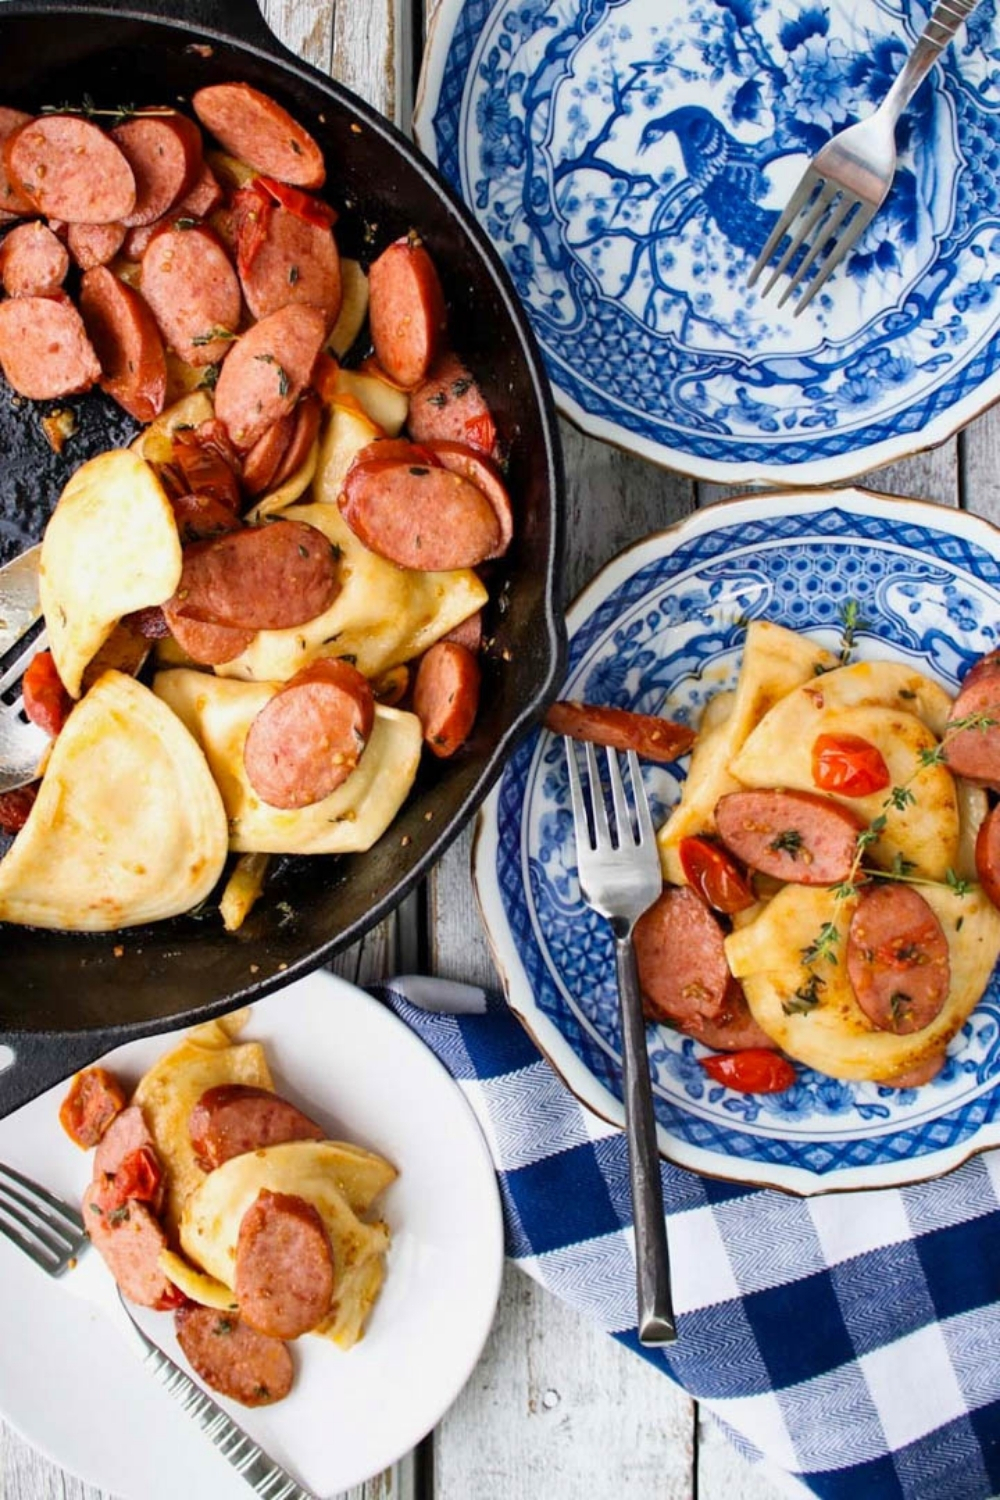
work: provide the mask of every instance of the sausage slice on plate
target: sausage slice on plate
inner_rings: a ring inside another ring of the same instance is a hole
[[[286,1142],[325,1139],[326,1132],[293,1105],[270,1091],[246,1085],[226,1084],[211,1088],[202,1095],[192,1110],[189,1122],[189,1134],[199,1164],[205,1172],[210,1172],[234,1157]]]
[[[282,1341],[257,1332],[241,1320],[238,1313],[191,1305],[179,1309],[175,1315],[175,1327],[179,1344],[193,1369],[208,1386],[226,1397],[249,1407],[267,1405],[283,1399],[292,1389],[294,1370],[290,1352]]]
[[[333,1256],[327,1231],[315,1206],[300,1197],[262,1189],[241,1220],[237,1242],[234,1287],[244,1321],[261,1333],[290,1340],[315,1328],[329,1312],[335,1284]]]
[[[734,792],[721,797],[714,812],[720,838],[735,855],[754,869],[784,881],[808,885],[835,884],[848,878],[853,868],[861,824],[854,814],[831,800],[815,794],[774,789]]]
[[[904,1036],[924,1029],[938,1016],[946,999],[950,982],[950,964],[947,940],[937,915],[914,887],[877,882],[862,892],[850,924],[847,949],[847,971],[860,1007],[877,1028]]]

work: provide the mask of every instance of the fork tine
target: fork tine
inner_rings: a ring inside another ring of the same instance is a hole
[[[838,253],[836,239],[837,231],[850,213],[859,204],[858,200],[845,192],[834,208],[829,218],[819,231],[808,253],[803,259],[782,295],[777,305],[779,309],[786,303],[794,291],[802,286],[808,272],[833,238],[834,244],[828,255],[836,258]]]
[[[813,168],[809,166],[803,174],[790,199],[753,266],[747,280],[747,287],[752,288],[794,219],[805,204],[819,179]]]
[[[578,848],[588,848],[591,841],[580,776],[576,758],[574,741],[567,736],[563,736],[563,741],[570,788],[575,835]]]
[[[6,692],[9,687],[23,675],[26,669],[35,656],[45,643],[45,632],[42,632],[38,637],[27,645],[10,664],[0,677],[0,693]]]
[[[38,1264],[50,1270],[73,1254],[78,1247],[79,1236],[70,1235],[34,1215],[28,1206],[28,1211],[4,1196],[0,1196],[0,1232],[8,1236]]]
[[[52,1215],[65,1221],[76,1234],[85,1233],[85,1225],[82,1217],[75,1208],[7,1165],[0,1163],[0,1189],[10,1190],[3,1182],[4,1176],[17,1184],[34,1203],[45,1206]]]
[[[819,178],[823,185],[820,192],[812,204],[808,213],[803,220],[802,225],[776,266],[761,295],[766,298],[777,281],[793,258],[811,234],[818,223],[824,218],[839,190],[837,186]]]
[[[619,849],[635,844],[635,838],[631,812],[626,796],[617,753],[609,747],[606,752],[610,785],[617,827],[617,845]]]
[[[834,270],[841,262],[870,222],[877,210],[873,207],[862,207],[851,222],[804,294],[797,303],[793,316],[798,317],[816,295]]]
[[[586,742],[584,747],[590,785],[589,805],[593,822],[594,842],[597,847],[610,845],[611,840],[602,784],[598,767],[596,752],[592,743]]]
[[[630,750],[627,754],[638,828],[638,843],[641,848],[651,841],[655,841],[655,832],[648,800],[637,754]]]

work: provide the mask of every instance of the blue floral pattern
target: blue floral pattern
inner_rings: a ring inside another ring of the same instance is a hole
[[[985,0],[921,88],[899,126],[900,165],[890,197],[840,270],[801,318],[794,319],[745,285],[749,268],[808,159],[831,135],[869,113],[885,94],[926,14],[916,0],[880,0],[866,8],[840,0],[790,11],[767,0],[697,0],[668,12],[651,0],[451,0],[452,27],[439,20],[433,45],[446,51],[439,90],[424,99],[418,136],[477,212],[532,316],[555,385],[572,407],[690,472],[720,477],[719,466],[753,467],[765,477],[802,468],[841,459],[840,478],[867,466],[866,453],[888,441],[906,452],[933,423],[962,421],[962,405],[1000,395],[1000,174],[1000,44],[993,0]]]
[[[713,525],[699,517],[634,549],[597,581],[571,613],[570,658],[562,694],[696,722],[707,699],[735,682],[747,620],[766,617],[839,649],[844,604],[855,599],[865,622],[855,647],[857,656],[902,659],[953,688],[977,656],[1000,645],[1000,538],[986,523],[944,512],[936,525],[933,507],[883,501],[845,490],[833,501],[786,496],[740,503],[738,515],[724,507]],[[795,1088],[778,1096],[739,1095],[709,1080],[698,1064],[702,1046],[664,1027],[647,1029],[658,1120],[676,1146],[697,1148],[719,1173],[784,1184],[788,1169],[829,1186],[847,1172],[853,1181],[898,1162],[916,1176],[927,1175],[936,1157],[974,1139],[1000,1115],[1000,982],[996,975],[936,1080],[916,1090],[839,1082],[803,1068]],[[542,731],[518,748],[486,813],[499,831],[495,864],[476,878],[496,882],[509,932],[492,934],[501,954],[513,943],[532,991],[514,998],[516,1009],[545,1016],[595,1081],[620,1100],[619,1034],[613,948],[608,925],[581,902],[562,742]],[[642,772],[659,822],[678,797],[683,771],[645,763]]]

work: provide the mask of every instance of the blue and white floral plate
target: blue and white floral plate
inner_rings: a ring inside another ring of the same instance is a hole
[[[922,87],[899,127],[900,168],[889,200],[841,269],[800,319],[745,286],[748,270],[809,158],[830,137],[880,102],[927,17],[922,0],[807,0],[803,7],[747,0],[438,0],[414,120],[417,141],[474,210],[497,248],[530,314],[562,409],[589,432],[699,478],[732,482],[832,483],[943,441],[1000,396],[1000,30],[994,0],[984,0]]]
[[[713,506],[627,550],[604,569],[571,608],[569,668],[561,695],[696,722],[708,697],[735,684],[747,620],[765,617],[840,650],[844,605],[856,600],[863,622],[854,657],[903,660],[953,690],[975,657],[1000,645],[1000,531],[981,519],[940,506],[848,490],[775,494]],[[897,1185],[937,1175],[1000,1139],[1000,977],[994,975],[986,995],[954,1043],[939,1077],[916,1090],[840,1082],[802,1068],[794,1088],[779,1095],[743,1095],[711,1082],[697,1061],[707,1049],[667,1027],[646,1028],[662,1153],[676,1163],[705,1173],[805,1193]],[[474,860],[476,891],[509,1002],[573,1092],[602,1117],[621,1123],[620,1045],[613,946],[609,926],[581,902],[562,739],[539,730],[519,747],[480,814]],[[648,763],[642,769],[658,825],[678,796],[682,773]]]

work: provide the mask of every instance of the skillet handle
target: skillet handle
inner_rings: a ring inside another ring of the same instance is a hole
[[[199,30],[216,31],[233,40],[251,45],[270,54],[282,63],[297,59],[277,38],[266,23],[256,0],[97,0],[97,6],[89,5],[85,8],[89,14],[96,8],[125,11],[131,14],[187,24]],[[43,12],[52,8],[66,11],[66,0],[17,0],[17,13]]]
[[[4,1117],[113,1049],[121,1043],[121,1035],[113,1031],[89,1031],[78,1033],[0,1033],[0,1118]]]

